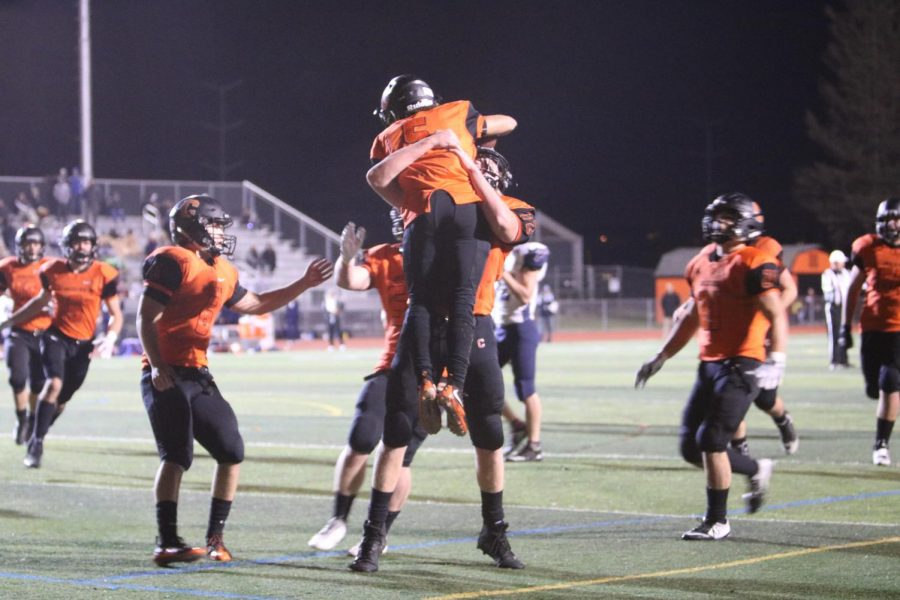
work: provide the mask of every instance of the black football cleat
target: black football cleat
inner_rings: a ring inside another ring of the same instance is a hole
[[[376,572],[379,567],[379,559],[386,543],[386,532],[384,524],[376,525],[367,520],[364,525],[363,539],[360,545],[359,551],[355,559],[349,566],[350,569],[357,572]]]
[[[504,521],[500,521],[490,525],[484,525],[478,539],[477,546],[483,553],[491,557],[498,568],[521,569],[526,566],[521,562],[512,551],[506,535],[506,531],[509,525]]]
[[[28,446],[27,453],[23,461],[26,468],[33,468],[35,469],[40,468],[43,451],[43,445],[42,440],[33,439],[29,441]]]

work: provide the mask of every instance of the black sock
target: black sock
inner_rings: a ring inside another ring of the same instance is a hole
[[[732,472],[748,476],[752,476],[756,474],[758,470],[757,462],[749,456],[743,454],[735,448],[727,448],[726,452],[730,462]]]
[[[56,411],[56,405],[43,401],[39,401],[36,408],[35,428],[32,436],[38,441],[42,441],[50,427]]]
[[[385,492],[372,488],[369,509],[368,519],[371,524],[379,526],[383,526],[386,522],[388,514],[388,505],[393,492]]]
[[[727,502],[729,489],[720,490],[707,487],[707,501],[708,505],[705,520],[710,523],[722,522],[726,522],[727,506]]]
[[[495,493],[481,491],[481,497],[482,501],[481,505],[483,521],[487,525],[491,525],[504,521],[503,498],[503,490]]]
[[[736,438],[732,439],[730,443],[731,447],[737,450],[741,450],[741,449],[747,442],[747,437],[745,436],[741,438]]]
[[[401,511],[389,511],[386,518],[386,532],[389,532],[393,523],[399,515]]]
[[[889,421],[878,417],[876,428],[876,442],[875,444],[876,448],[887,447],[891,436],[894,425],[894,421]]]
[[[207,540],[214,535],[221,535],[222,533],[232,505],[232,501],[225,500],[213,497],[211,503],[207,534]]]
[[[17,421],[20,424],[24,422],[26,418],[27,413],[25,409],[21,410],[15,410]]]
[[[333,516],[342,520],[347,521],[355,495],[344,495],[339,492],[335,492],[334,501]]]
[[[785,411],[780,417],[775,417],[773,416],[772,418],[774,422],[777,426],[783,426],[787,421],[789,412]]]
[[[159,544],[163,547],[169,547],[177,545],[177,503],[173,501],[161,501],[156,504],[157,521],[159,534]]]

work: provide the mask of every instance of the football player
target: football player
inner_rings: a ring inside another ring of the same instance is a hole
[[[765,499],[772,473],[773,461],[766,459],[755,460],[730,447],[729,442],[760,389],[775,389],[779,384],[784,371],[787,321],[778,289],[779,271],[775,258],[748,244],[761,229],[752,200],[743,194],[733,193],[718,197],[706,208],[702,224],[705,241],[709,242],[687,265],[685,275],[692,292],[685,309],[679,312],[669,336],[659,353],[643,364],[636,374],[635,387],[640,388],[699,331],[700,361],[696,383],[688,399],[681,422],[681,453],[686,461],[705,470],[707,482],[707,508],[705,517],[699,525],[683,534],[684,540],[717,540],[729,536],[731,529],[727,517],[727,500],[733,472],[749,477],[750,491],[745,497],[749,513],[757,512]],[[771,347],[767,358],[764,340],[771,326]]]
[[[386,320],[383,351],[373,372],[364,378],[365,383],[359,395],[346,446],[335,464],[333,513],[322,529],[309,540],[309,546],[322,550],[331,550],[345,537],[351,506],[364,480],[368,457],[376,447],[382,436],[386,408],[385,399],[388,376],[399,339],[407,307],[408,298],[403,270],[401,247],[403,224],[398,210],[391,208],[390,215],[395,243],[376,245],[366,251],[363,263],[357,263],[357,256],[365,238],[365,229],[350,222],[344,228],[341,235],[341,252],[335,270],[338,287],[352,291],[378,290]],[[387,533],[400,511],[388,511],[386,523]],[[410,474],[405,470],[404,478]]]
[[[222,396],[208,367],[207,351],[214,323],[223,306],[243,314],[264,314],[282,307],[305,291],[326,281],[334,269],[326,259],[315,259],[302,277],[282,288],[257,294],[242,288],[236,268],[229,261],[237,238],[224,232],[234,222],[218,201],[206,195],[193,195],[180,200],[169,213],[170,234],[175,245],[158,248],[145,259],[143,266],[144,288],[138,305],[137,330],[144,349],[141,392],[161,458],[154,486],[159,537],[152,558],[157,565],[194,561],[204,555],[215,561],[231,561],[231,554],[223,542],[224,527],[236,492],[240,465],[244,457],[244,445],[233,409]],[[192,464],[194,439],[216,460],[205,549],[187,545],[177,534],[177,502],[182,475]]]
[[[543,457],[540,437],[541,415],[541,402],[536,390],[536,351],[541,338],[535,317],[538,300],[538,286],[545,276],[550,252],[546,245],[536,242],[527,242],[514,247],[506,260],[503,273],[497,285],[496,302],[493,310],[500,366],[512,365],[516,395],[525,408],[525,420],[520,419],[509,403],[504,402],[503,415],[510,424],[510,443],[505,460],[512,462],[541,461]],[[514,179],[508,161],[493,149],[479,147],[477,158],[487,179],[501,194],[505,194]]]
[[[51,322],[51,316],[48,311],[42,311],[28,321],[14,327],[5,340],[5,353],[9,374],[9,383],[12,388],[17,420],[13,435],[16,444],[21,445],[28,441],[32,431],[37,398],[45,383],[40,351],[40,338]],[[13,313],[41,292],[39,270],[49,259],[44,257],[45,239],[41,228],[27,223],[17,231],[15,238],[16,256],[0,259],[0,293],[7,291],[13,301]]]
[[[476,478],[480,490],[483,522],[477,545],[498,567],[518,569],[524,566],[512,551],[506,535],[507,527],[503,506],[504,468],[501,412],[504,398],[503,379],[498,360],[491,313],[494,300],[494,284],[502,272],[504,260],[511,244],[527,242],[534,229],[534,209],[523,202],[496,194],[473,160],[460,151],[460,159],[483,198],[481,206],[495,235],[477,291],[473,311],[475,323],[474,343],[469,349],[470,370],[463,389],[466,419],[476,458]],[[386,522],[390,511],[399,511],[409,492],[409,479],[403,477],[424,437],[416,427],[417,383],[413,355],[405,337],[401,336],[387,385],[387,411],[385,419],[383,444],[379,449],[367,519],[356,559],[349,567],[354,571],[373,572],[378,570],[380,557],[386,544]],[[437,320],[433,329],[435,358],[441,360],[449,350],[449,327],[446,318]],[[434,417],[418,414],[422,422]],[[450,307],[445,307],[436,314],[447,314]],[[436,424],[440,428],[440,414]]]
[[[122,314],[117,290],[118,270],[106,263],[96,260],[97,234],[91,225],[80,219],[68,224],[63,230],[61,244],[65,257],[48,260],[39,270],[42,290],[12,315],[0,328],[21,326],[43,312],[53,299],[56,307],[55,316],[42,338],[42,360],[46,381],[39,395],[35,411],[34,426],[24,461],[26,468],[40,468],[44,449],[44,438],[50,427],[63,412],[67,403],[85,380],[93,353],[110,355],[122,327]],[[106,304],[110,317],[106,335],[95,350],[94,340],[97,320],[101,309],[101,301]]]
[[[753,206],[756,213],[756,218],[762,226],[752,233],[753,237],[747,242],[770,256],[775,257],[780,270],[779,283],[782,304],[786,313],[797,297],[797,286],[791,273],[783,261],[783,247],[773,238],[764,234],[764,217],[758,203],[754,202]],[[755,405],[770,416],[779,431],[785,453],[791,455],[797,452],[799,445],[799,440],[792,417],[786,408],[777,388],[772,390],[762,389],[754,400]],[[745,454],[749,454],[749,447],[747,441],[746,424],[743,420],[730,444]]]
[[[455,152],[461,151],[474,160],[477,140],[506,135],[516,127],[515,119],[501,115],[483,116],[466,100],[442,103],[427,83],[411,75],[402,75],[392,79],[383,92],[379,109],[374,112],[385,128],[373,142],[370,157],[375,165],[367,174],[368,183],[388,203],[401,211],[406,229],[404,240],[404,269],[409,295],[409,309],[403,333],[413,351],[422,403],[437,402],[445,408],[451,420],[448,426],[456,435],[466,435],[466,423],[459,390],[463,388],[474,331],[473,309],[475,293],[490,246],[490,230],[481,220],[477,204],[481,199]],[[447,363],[448,383],[438,395],[429,350],[431,323],[437,304],[448,299],[450,303]],[[394,153],[411,153],[415,155],[399,170],[392,171],[377,164]],[[436,297],[436,289],[445,289],[445,297]],[[442,130],[448,135],[436,136],[430,135]]]
[[[852,348],[852,327],[859,296],[865,283],[865,299],[860,318],[862,332],[861,351],[861,362],[867,397],[878,400],[875,442],[872,458],[874,465],[887,466],[891,464],[889,442],[900,405],[900,279],[900,197],[891,197],[881,202],[877,208],[875,232],[858,237],[852,244],[850,284],[843,312],[843,326],[839,342],[846,348]]]

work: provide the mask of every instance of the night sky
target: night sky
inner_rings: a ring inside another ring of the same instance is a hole
[[[241,81],[227,96],[229,120],[242,122],[228,137],[228,163],[240,161],[226,179],[250,179],[337,231],[349,219],[368,225],[374,240],[387,237],[386,205],[369,190],[364,179],[371,141],[381,128],[372,113],[389,78],[408,71],[426,80],[445,100],[470,99],[483,114],[502,113],[516,117],[520,128],[497,147],[510,159],[519,185],[516,194],[585,236],[588,263],[654,266],[660,254],[676,246],[698,244],[701,209],[718,193],[738,190],[758,198],[766,211],[769,230],[784,242],[825,241],[815,221],[791,202],[792,171],[818,157],[805,135],[804,112],[819,107],[818,87],[827,37],[826,2],[699,0],[542,1],[368,2],[145,0],[93,0],[92,8],[96,177],[217,179],[218,137],[203,125],[218,120],[218,94],[210,88]],[[76,0],[0,0],[0,175],[42,175],[80,163]]]

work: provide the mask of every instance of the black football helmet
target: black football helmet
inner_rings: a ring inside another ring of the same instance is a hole
[[[401,242],[403,240],[404,232],[404,226],[403,219],[400,212],[397,208],[391,208],[389,212],[389,217],[391,221],[391,231],[394,238],[397,242]]]
[[[706,207],[702,223],[702,229],[704,240],[708,243],[722,243],[730,241],[751,242],[764,234],[764,226],[758,204],[746,195],[739,193],[730,193],[718,197]],[[730,224],[723,223],[722,219],[729,220]]]
[[[486,180],[496,189],[501,193],[505,193],[513,184],[513,175],[510,169],[509,161],[501,154],[495,150],[491,148],[479,146],[477,149],[476,160]]]
[[[43,257],[45,246],[45,238],[41,229],[32,224],[24,224],[17,232],[15,237],[16,253],[19,261],[23,264],[29,264],[38,260]],[[29,245],[31,243],[39,243],[39,248],[35,253]]]
[[[428,109],[440,104],[441,97],[435,95],[430,86],[424,81],[408,74],[404,74],[393,78],[383,91],[379,108],[372,113],[379,118],[385,128],[395,121],[402,119],[421,110]]]
[[[878,207],[876,215],[876,232],[879,237],[892,246],[900,245],[900,229],[892,221],[900,218],[900,198],[896,197],[891,197],[881,202]]]
[[[236,244],[236,237],[213,231],[214,227],[220,227],[224,230],[233,225],[233,220],[218,201],[207,195],[193,195],[181,199],[169,212],[169,225],[171,237],[174,243],[186,247],[196,245],[213,256],[223,255],[229,257],[233,255]]]
[[[88,223],[80,218],[68,224],[64,229],[62,233],[61,244],[64,255],[71,263],[81,266],[90,264],[96,258],[97,242],[97,234],[94,228]],[[91,242],[90,250],[84,251],[75,248],[76,242],[87,240]]]

